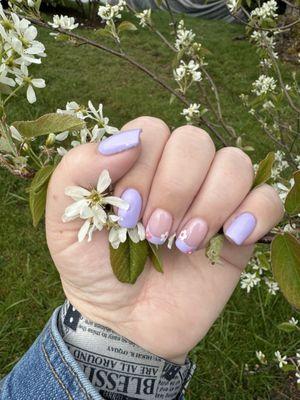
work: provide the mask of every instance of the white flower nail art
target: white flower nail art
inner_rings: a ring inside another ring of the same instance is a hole
[[[168,238],[169,232],[165,232],[165,233],[160,235],[161,242],[162,240],[163,242]]]
[[[187,238],[188,234],[187,236],[187,230],[182,230],[179,235],[178,239],[183,241]]]

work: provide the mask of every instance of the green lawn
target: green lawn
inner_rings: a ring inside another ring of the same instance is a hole
[[[198,358],[198,368],[189,390],[188,399],[239,399],[299,399],[287,377],[275,368],[270,368],[266,371],[251,373],[245,372],[245,364],[249,364],[251,370],[256,363],[255,350],[260,349],[270,358],[277,349],[293,354],[300,345],[300,336],[280,332],[275,326],[291,317],[293,311],[281,295],[272,298],[268,305],[264,307],[265,293],[256,290],[248,295],[238,287],[232,299],[205,339],[198,346],[195,352]],[[35,339],[55,307],[62,303],[64,297],[60,286],[59,277],[51,261],[46,245],[43,225],[36,229],[32,227],[25,194],[26,184],[13,178],[5,171],[0,170],[0,218],[1,222],[0,243],[0,354],[0,374],[5,375]],[[48,57],[43,62],[43,68],[37,67],[38,76],[46,79],[47,89],[38,91],[38,102],[32,106],[20,98],[10,107],[9,119],[32,119],[44,113],[63,107],[69,99],[84,104],[90,99],[95,103],[103,102],[106,115],[110,117],[113,125],[120,126],[127,121],[142,114],[161,117],[173,128],[185,122],[180,115],[182,106],[176,102],[169,106],[169,95],[149,79],[120,60],[92,48],[81,46],[76,49],[63,43],[56,43],[47,31],[40,31],[40,40],[46,45]],[[243,34],[243,28],[236,25],[198,20],[187,21],[198,33],[203,44],[211,53],[208,57],[211,72],[221,89],[221,96],[224,102],[224,113],[241,134],[245,134],[246,141],[258,149],[253,156],[254,162],[263,157],[272,146],[265,141],[259,128],[244,111],[237,95],[247,90],[257,75],[258,57],[246,41],[234,39]],[[164,75],[168,76],[170,54],[160,42],[145,31],[141,35],[129,34],[125,40],[125,45],[138,60]],[[164,13],[154,17],[165,32],[167,23]],[[285,71],[290,70],[289,66],[282,66]]]

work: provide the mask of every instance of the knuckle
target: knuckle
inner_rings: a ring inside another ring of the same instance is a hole
[[[189,146],[194,147],[198,150],[203,150],[204,145],[207,152],[208,148],[212,153],[215,153],[215,146],[213,141],[208,133],[202,129],[191,125],[186,125],[178,128],[172,133],[172,137],[180,141],[185,140]]]
[[[251,175],[254,175],[253,166],[251,158],[242,150],[237,147],[229,146],[221,149],[218,152],[219,155],[224,156],[234,161],[235,162],[239,162],[246,168],[251,172]]]
[[[264,196],[264,199],[270,209],[274,210],[274,213],[277,213],[279,218],[281,219],[283,217],[284,213],[284,207],[283,203],[276,190],[276,189],[271,186],[267,184],[265,184],[257,188],[258,191],[260,189],[262,196]]]
[[[151,131],[151,134],[158,134],[163,135],[167,137],[170,135],[170,131],[168,126],[167,125],[162,119],[150,116],[141,116],[131,121],[122,128],[123,129],[127,129],[132,126],[143,128],[146,128]]]

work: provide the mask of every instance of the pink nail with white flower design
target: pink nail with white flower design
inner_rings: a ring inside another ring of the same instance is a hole
[[[182,252],[188,254],[192,254],[199,246],[207,234],[208,228],[206,221],[200,218],[194,218],[189,221],[183,228],[178,235],[175,243],[177,248]]]
[[[146,229],[146,237],[148,241],[154,244],[158,245],[162,245],[167,239],[172,225],[173,219],[170,213],[164,210],[160,209],[156,209],[152,214],[148,222]]]

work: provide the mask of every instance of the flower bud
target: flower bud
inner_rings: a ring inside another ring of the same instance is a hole
[[[50,147],[54,145],[56,138],[55,134],[54,133],[50,133],[47,138],[46,143],[46,147]]]

